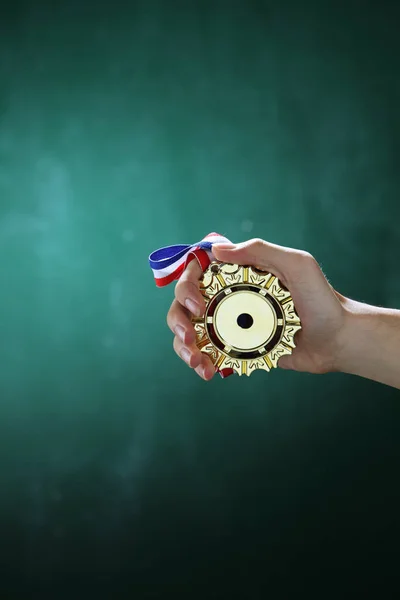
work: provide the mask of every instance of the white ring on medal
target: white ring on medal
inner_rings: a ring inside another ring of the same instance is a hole
[[[238,351],[245,351],[257,349],[265,346],[275,333],[277,326],[277,317],[272,305],[269,301],[267,297],[256,292],[245,290],[247,291],[234,292],[223,298],[216,308],[213,319],[216,334],[223,344],[229,346]],[[253,320],[253,324],[247,329],[242,328],[237,322],[238,316],[244,313],[249,314]]]

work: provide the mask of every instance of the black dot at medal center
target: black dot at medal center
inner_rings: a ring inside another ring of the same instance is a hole
[[[253,319],[251,315],[247,313],[243,313],[239,315],[237,319],[237,323],[241,328],[245,329],[249,329],[253,324]]]

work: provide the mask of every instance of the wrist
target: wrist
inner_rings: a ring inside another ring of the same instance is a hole
[[[369,306],[347,298],[343,298],[343,307],[344,315],[342,327],[339,333],[337,345],[338,351],[334,370],[345,373],[353,373],[357,372],[357,366],[360,359],[362,360],[361,351],[362,345],[367,342],[364,338],[364,331],[369,329],[367,322],[370,318],[370,310]]]
[[[344,373],[356,375],[397,386],[399,379],[398,353],[400,330],[400,311],[373,306],[348,299],[343,299],[343,305],[345,317],[339,337],[336,370]]]

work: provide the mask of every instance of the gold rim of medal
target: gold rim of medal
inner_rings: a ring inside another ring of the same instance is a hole
[[[240,375],[250,375],[257,369],[268,371],[277,367],[279,359],[285,355],[290,355],[295,347],[294,336],[301,328],[301,322],[295,310],[294,302],[289,292],[274,275],[251,266],[223,263],[215,261],[208,266],[200,280],[200,290],[206,302],[206,309],[203,317],[192,319],[196,333],[196,344],[199,349],[210,357],[215,367],[220,370],[230,368]]]

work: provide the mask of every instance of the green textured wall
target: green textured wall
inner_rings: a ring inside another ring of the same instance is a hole
[[[391,549],[399,538],[400,397],[393,389],[339,374],[322,376],[281,372],[203,383],[175,357],[165,319],[174,289],[156,290],[147,263],[148,253],[163,245],[195,241],[213,229],[238,242],[253,236],[312,251],[338,291],[364,301],[400,308],[399,242],[400,140],[399,10],[394,2],[156,1],[47,4],[11,1],[0,9],[0,585],[4,598],[104,598],[167,598],[293,598],[311,582],[320,589],[319,598],[329,598],[335,586],[360,593],[375,579],[386,587],[399,562]]]

